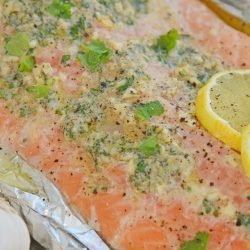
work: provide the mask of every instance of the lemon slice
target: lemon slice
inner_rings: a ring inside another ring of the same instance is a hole
[[[199,90],[196,102],[196,115],[201,124],[213,135],[239,152],[241,149],[241,133],[244,127],[250,124],[250,70],[232,70],[230,71],[224,71],[216,74],[210,78],[205,86]]]
[[[242,135],[241,150],[241,154],[243,166],[248,177],[250,177],[250,125],[248,125],[243,131]]]

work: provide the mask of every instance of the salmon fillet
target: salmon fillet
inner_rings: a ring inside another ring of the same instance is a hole
[[[204,5],[199,0],[180,0],[120,1],[125,5],[114,4],[110,1],[73,1],[71,19],[65,21],[59,17],[49,16],[47,8],[52,1],[38,1],[34,3],[11,0],[1,2],[1,21],[0,98],[0,146],[11,151],[16,151],[54,182],[64,195],[71,206],[78,211],[101,236],[112,249],[127,250],[157,249],[178,250],[186,242],[193,239],[197,232],[206,232],[209,236],[207,250],[250,250],[250,235],[246,225],[241,224],[240,216],[247,216],[250,209],[250,180],[244,175],[239,154],[214,138],[201,127],[194,116],[194,102],[200,86],[213,74],[223,69],[234,68],[250,68],[250,38],[226,25]],[[113,53],[110,59],[102,65],[102,71],[93,72],[79,62],[76,53],[82,45],[90,43],[91,39],[103,40]],[[31,72],[17,72],[21,60],[18,56],[6,55],[6,44],[16,32],[25,32],[31,37],[28,55],[34,56],[36,63]],[[177,46],[168,56],[166,63],[160,60],[152,49],[156,39],[175,27],[182,37]],[[158,100],[164,108],[164,114],[154,117],[148,122],[138,122],[134,117],[134,106],[152,101]],[[153,134],[157,135],[159,146],[158,155],[143,158],[147,172],[137,172],[138,162],[142,156],[134,149]],[[36,82],[51,86],[50,95],[43,99],[35,98],[28,89]],[[123,93],[117,92],[117,86],[128,82],[133,81]],[[85,17],[85,23],[74,28],[73,23],[82,22],[81,15]],[[63,55],[71,55],[65,65],[62,61]],[[84,37],[71,39],[72,35]]]

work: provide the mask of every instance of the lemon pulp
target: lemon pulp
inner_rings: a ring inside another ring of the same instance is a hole
[[[223,119],[229,122],[230,126],[241,133],[243,128],[250,124],[250,75],[244,74],[234,73],[232,72],[221,76],[216,79],[216,84],[211,88],[210,92],[211,106],[215,113],[216,113]]]

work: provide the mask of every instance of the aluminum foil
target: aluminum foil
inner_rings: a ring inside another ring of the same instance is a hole
[[[65,202],[59,191],[43,174],[31,167],[18,155],[9,155],[5,150],[0,150],[0,192],[19,213],[23,218],[27,224],[32,238],[40,244],[43,248],[51,250],[81,250],[85,249],[96,250],[108,250],[109,248],[89,225],[79,216],[72,212]],[[34,246],[33,244],[32,249],[39,249]]]
[[[250,21],[250,1],[248,0],[213,0],[216,2],[220,5],[226,10],[236,16],[249,23]]]

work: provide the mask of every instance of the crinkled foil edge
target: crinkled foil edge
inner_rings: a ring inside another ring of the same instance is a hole
[[[108,250],[109,248],[93,229],[81,218],[71,211],[69,207],[65,202],[60,192],[43,174],[31,167],[18,155],[10,155],[2,150],[0,151],[0,158],[5,157],[14,166],[13,169],[20,168],[21,172],[29,175],[37,190],[35,193],[26,191],[8,184],[4,180],[4,178],[0,178],[0,192],[19,213],[23,218],[27,224],[31,235],[38,243],[46,249],[55,250],[81,250],[85,249],[96,250]],[[5,166],[0,166],[0,172],[3,167]]]

